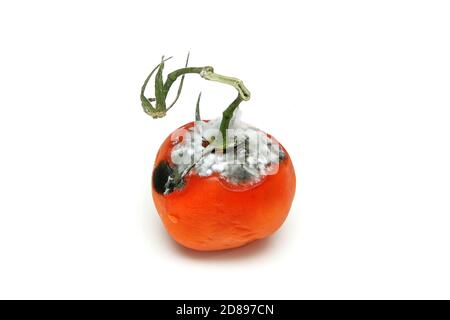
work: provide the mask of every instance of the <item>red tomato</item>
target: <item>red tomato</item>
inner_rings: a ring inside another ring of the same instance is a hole
[[[294,197],[296,182],[295,173],[290,157],[284,148],[280,146],[285,155],[279,164],[279,168],[276,174],[264,176],[259,183],[245,188],[228,182],[217,174],[203,177],[197,175],[193,172],[186,176],[182,187],[165,195],[160,189],[161,181],[167,180],[167,173],[173,165],[171,158],[171,151],[174,146],[170,135],[162,144],[157,155],[153,175],[153,184],[152,193],[156,208],[168,232],[175,241],[188,248],[203,251],[219,250],[239,247],[255,240],[264,238],[272,234],[282,225],[288,214]],[[189,129],[195,124],[191,122],[180,128]]]

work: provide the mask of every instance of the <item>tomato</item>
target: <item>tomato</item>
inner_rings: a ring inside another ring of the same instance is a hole
[[[275,174],[266,175],[256,184],[244,186],[230,182],[216,173],[209,176],[199,176],[195,171],[185,176],[183,186],[165,194],[160,186],[167,182],[167,178],[175,165],[172,161],[171,153],[176,144],[172,142],[171,134],[162,144],[156,157],[152,180],[152,195],[158,213],[165,227],[172,238],[180,244],[189,248],[202,251],[209,251],[227,249],[239,247],[258,239],[262,239],[271,235],[282,225],[288,214],[295,194],[296,182],[294,167],[286,150],[280,145],[283,155],[279,163],[278,170]],[[194,121],[180,128],[189,129],[193,127]]]
[[[185,66],[170,73],[163,79],[163,71],[166,59],[162,57],[161,62],[150,72],[141,89],[140,98],[144,112],[155,119],[164,117],[177,101],[181,93],[185,75],[190,74],[198,74],[204,79],[233,86],[238,94],[223,112],[221,117],[211,122],[201,120],[199,109],[201,93],[198,98],[195,115],[195,128],[193,121],[176,130],[184,132],[173,141],[173,133],[162,143],[156,158],[152,178],[152,194],[156,208],[168,232],[175,241],[188,248],[203,251],[221,250],[239,247],[255,240],[262,239],[274,233],[284,222],[288,214],[294,197],[296,184],[294,168],[288,153],[281,144],[269,135],[248,125],[238,121],[236,114],[240,103],[251,98],[250,92],[240,79],[217,74],[212,66],[188,67],[189,54]],[[167,98],[171,87],[179,77],[179,87],[174,101],[168,105]],[[147,85],[155,73],[154,98],[147,98],[145,92]],[[173,161],[179,156],[186,157],[189,161]],[[194,144],[190,144],[192,132]],[[206,127],[213,130],[202,130]],[[233,134],[229,136],[230,131],[234,130]]]

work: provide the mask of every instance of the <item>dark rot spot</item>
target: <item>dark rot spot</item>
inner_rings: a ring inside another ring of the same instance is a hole
[[[206,148],[210,143],[208,143],[210,142],[204,139],[202,139],[202,147]]]
[[[173,174],[173,170],[169,165],[167,161],[161,161],[156,167],[153,172],[152,180],[155,191],[163,195],[166,190],[166,186],[170,176]]]

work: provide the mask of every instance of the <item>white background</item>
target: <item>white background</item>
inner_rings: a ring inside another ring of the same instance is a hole
[[[0,298],[364,298],[450,298],[450,18],[450,3],[444,1],[17,1],[1,2],[0,8]],[[290,215],[281,230],[270,239],[237,250],[215,253],[195,253],[175,245],[164,231],[150,196],[151,167],[160,143],[173,129],[193,119],[197,93],[203,90],[203,117],[214,118],[236,96],[232,88],[202,80],[196,75],[188,76],[182,98],[165,119],[153,120],[142,112],[139,99],[140,85],[162,54],[176,56],[166,67],[172,69],[181,67],[189,49],[193,66],[213,65],[217,72],[242,78],[252,93],[252,100],[241,105],[244,120],[276,136],[290,152],[297,172],[298,190]]]

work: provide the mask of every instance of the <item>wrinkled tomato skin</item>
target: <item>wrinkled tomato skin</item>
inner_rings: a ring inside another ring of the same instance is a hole
[[[237,188],[233,189],[233,185],[225,182],[216,175],[203,177],[193,174],[187,176],[184,186],[180,189],[166,195],[159,193],[153,188],[152,194],[156,208],[166,229],[173,239],[183,246],[200,251],[213,251],[239,247],[255,240],[267,237],[275,232],[284,222],[290,209],[295,194],[296,182],[294,168],[286,150],[280,145],[286,156],[280,161],[278,172],[273,175],[268,175],[258,184],[244,190]],[[162,160],[172,163],[170,154],[173,147],[170,135],[162,144],[156,157],[155,168]],[[180,129],[189,129],[195,123],[188,123]]]

